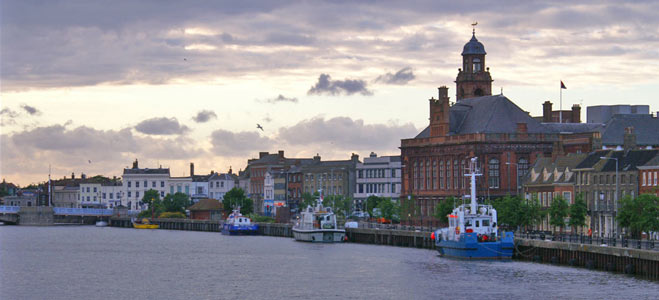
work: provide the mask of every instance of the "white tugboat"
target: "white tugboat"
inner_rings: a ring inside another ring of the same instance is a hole
[[[335,215],[330,207],[323,207],[321,203],[313,207],[310,206],[302,212],[300,218],[292,229],[295,240],[300,241],[315,242],[330,243],[343,242],[345,238],[345,229],[339,229],[337,226],[336,216]],[[318,202],[322,203],[322,199]]]

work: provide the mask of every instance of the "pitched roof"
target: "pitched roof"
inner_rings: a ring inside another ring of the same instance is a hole
[[[549,131],[540,123],[534,119],[526,112],[521,109],[505,96],[501,95],[495,95],[464,99],[458,102],[450,108],[450,132],[454,134],[483,133],[513,133],[517,132],[517,123],[527,123],[527,133],[548,133]]]
[[[640,146],[650,146],[659,145],[659,118],[653,117],[650,115],[628,114],[616,114],[604,126],[602,133],[602,143],[605,145],[623,145],[624,139],[625,128],[629,127],[633,127],[633,132],[636,136],[636,144]]]
[[[565,156],[560,156],[555,159],[548,157],[539,157],[536,161],[531,170],[527,174],[523,180],[526,184],[543,184],[566,183],[574,182],[574,178],[572,170],[576,168],[576,166],[588,156],[588,154],[580,153],[579,154],[571,153]]]
[[[201,200],[188,208],[188,210],[193,211],[197,211],[216,210],[220,210],[224,209],[222,204],[219,200],[213,199],[201,199]]]
[[[601,150],[590,153],[587,158],[582,161],[576,168],[593,168],[599,172],[615,172],[616,168],[616,159],[603,159],[600,157],[616,158],[618,161],[618,171],[630,171],[637,170],[637,166],[642,166],[659,155],[659,150],[654,149],[648,150],[642,150],[617,151],[609,150]]]
[[[222,173],[223,174],[214,173],[213,176],[212,174],[208,180],[237,180],[238,177],[234,174]]]
[[[170,173],[169,168],[162,168],[152,169],[146,168],[142,169],[138,168],[134,168],[130,169],[124,169],[123,172],[124,175],[129,174],[165,174],[169,175]]]
[[[604,128],[604,124],[598,123],[540,123],[544,126],[549,130],[555,133],[576,133],[597,132],[601,132]]]

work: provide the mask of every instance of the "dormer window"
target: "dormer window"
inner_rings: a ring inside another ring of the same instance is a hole
[[[473,63],[473,67],[472,69],[474,73],[479,72],[482,70],[481,60],[478,58],[474,58],[472,62]]]

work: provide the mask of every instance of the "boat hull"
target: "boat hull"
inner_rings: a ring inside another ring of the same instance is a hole
[[[141,224],[133,223],[133,227],[137,229],[158,229],[159,227],[159,225],[157,224]]]
[[[293,228],[293,236],[295,240],[300,241],[320,243],[337,243],[344,242],[345,238],[345,230],[333,229],[302,230]]]
[[[108,226],[108,223],[104,221],[97,221],[95,225],[97,227],[104,227]]]
[[[445,240],[437,241],[436,244],[437,251],[443,256],[465,259],[511,259],[512,257],[514,245],[513,232],[507,232],[502,235],[501,240],[494,242],[478,242],[476,234],[470,233],[462,234],[459,241]]]
[[[238,226],[226,224],[224,224],[221,231],[223,235],[257,235],[258,233],[258,225]]]

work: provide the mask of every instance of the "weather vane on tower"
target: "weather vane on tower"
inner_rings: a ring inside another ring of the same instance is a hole
[[[475,29],[478,24],[477,20],[476,22],[475,20],[471,25],[473,29],[472,30],[472,34],[476,35],[475,34]]]

